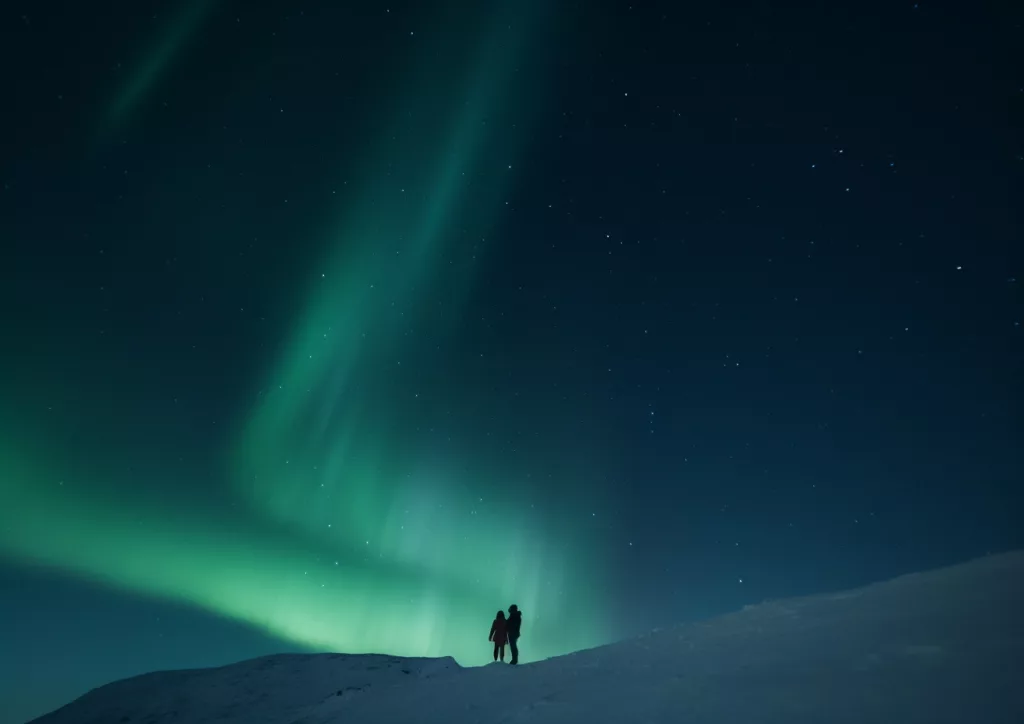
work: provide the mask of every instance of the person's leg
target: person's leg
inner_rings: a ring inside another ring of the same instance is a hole
[[[499,643],[495,642],[494,647],[494,654],[493,652],[494,660],[497,661],[498,660],[499,648]]]
[[[510,636],[509,639],[509,644],[511,655],[511,659],[510,664],[518,664],[518,653],[517,636]]]
[[[500,659],[503,663],[504,660],[505,646],[504,642],[500,647],[499,652],[500,650]]]

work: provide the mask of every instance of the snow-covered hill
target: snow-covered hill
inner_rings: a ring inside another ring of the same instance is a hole
[[[453,660],[321,654],[270,656],[215,669],[152,673],[107,685],[36,721],[40,724],[169,724],[173,722],[394,724],[422,722],[453,724],[623,722],[810,724],[888,722],[1024,723],[1024,551],[990,557],[946,569],[907,576],[853,591],[766,603],[705,622],[656,631],[644,637],[519,667],[460,668]]]

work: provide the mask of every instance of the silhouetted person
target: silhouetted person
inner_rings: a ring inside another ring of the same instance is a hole
[[[500,654],[500,660],[504,662],[504,651],[507,638],[506,620],[504,611],[499,610],[492,624],[490,631],[489,638],[494,644],[494,660],[498,662]]]
[[[522,616],[517,606],[514,604],[509,607],[509,613],[506,625],[506,631],[511,654],[510,664],[518,664],[518,648],[517,641],[520,635],[522,622]]]

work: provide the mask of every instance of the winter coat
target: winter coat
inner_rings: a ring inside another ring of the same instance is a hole
[[[506,624],[505,620],[496,618],[492,624],[489,639],[498,645],[503,645],[507,642]]]
[[[509,638],[518,638],[520,635],[520,631],[522,623],[522,616],[521,611],[517,610],[509,615],[506,624],[506,630]]]

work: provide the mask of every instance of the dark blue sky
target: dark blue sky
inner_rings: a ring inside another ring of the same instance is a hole
[[[576,540],[602,582],[591,593],[618,636],[778,597],[851,586],[1021,546],[1021,402],[1024,365],[1021,214],[1024,185],[1024,73],[1019,41],[1024,11],[1010,3],[827,3],[805,9],[767,0],[693,9],[667,2],[564,2],[506,58],[517,87],[481,72],[495,111],[473,162],[495,171],[479,175],[442,233],[452,237],[434,272],[435,297],[410,300],[410,314],[443,302],[454,316],[421,325],[400,349],[419,364],[354,376],[371,409],[387,411],[387,456],[442,460],[510,504],[544,510],[545,540]],[[88,466],[108,495],[201,496],[212,519],[235,504],[222,476],[228,435],[244,426],[255,395],[305,313],[310,274],[330,248],[322,229],[340,212],[351,213],[362,166],[421,182],[434,149],[375,160],[368,148],[404,110],[410,69],[432,68],[438,107],[457,107],[444,79],[465,68],[431,53],[431,42],[476,44],[497,2],[465,14],[449,3],[368,3],[355,9],[322,2],[196,5],[107,1],[5,8],[0,40],[5,109],[0,136],[0,393],[4,431],[17,430],[51,461]],[[16,722],[107,680],[152,669],[220,663],[301,645],[203,610],[104,585],[101,571],[73,572],[0,547],[0,700],[15,700]],[[0,505],[15,511],[23,500],[5,484]],[[26,462],[10,458],[1,472],[14,477]]]

